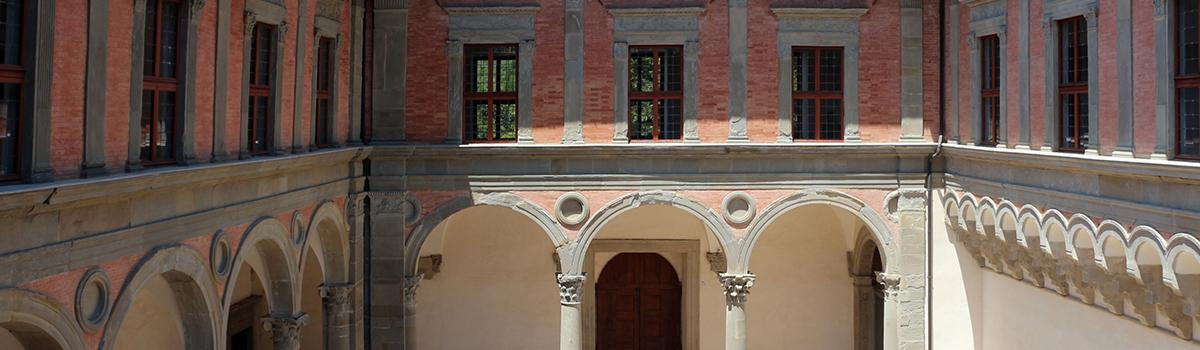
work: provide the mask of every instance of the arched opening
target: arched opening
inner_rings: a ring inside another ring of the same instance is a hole
[[[181,308],[177,302],[170,283],[161,276],[156,276],[149,279],[140,290],[133,295],[133,303],[125,317],[114,344],[114,349],[122,350],[151,349],[188,349],[185,334],[188,330],[181,321],[183,317]]]
[[[308,315],[308,321],[301,329],[301,349],[325,349],[325,312],[320,290],[325,281],[322,265],[315,252],[311,247],[305,251],[301,271],[301,292],[300,303],[301,311]]]
[[[31,350],[47,350],[84,349],[83,338],[74,320],[63,313],[61,307],[45,296],[24,290],[13,288],[0,290],[0,349]]]
[[[417,269],[425,275],[416,293],[416,306],[420,316],[416,318],[417,349],[545,349],[558,347],[560,312],[558,290],[554,282],[555,264],[553,259],[555,247],[542,228],[527,216],[515,210],[501,206],[479,205],[458,211],[436,225],[420,248]],[[464,336],[464,330],[468,330],[470,336]]]
[[[266,298],[267,293],[260,274],[248,264],[244,264],[236,270],[237,279],[233,281],[233,288],[229,297],[233,301],[229,308],[226,333],[227,337],[227,346],[229,350],[269,349],[273,346],[271,339],[265,330],[259,324],[259,319],[269,315],[269,307]]]
[[[882,346],[884,333],[882,292],[875,280],[875,272],[886,269],[886,257],[874,242],[875,236],[867,222],[843,207],[829,204],[808,204],[791,208],[779,214],[763,228],[752,248],[749,270],[757,276],[750,300],[746,305],[747,322],[755,334],[748,337],[748,348],[874,349]]]
[[[674,350],[682,349],[681,305],[682,286],[674,267],[662,255],[655,253],[620,253],[607,262],[596,282],[597,337],[596,350],[652,349]]]
[[[16,322],[9,322],[11,323],[0,324],[0,349],[25,350],[59,350],[64,349],[52,337],[41,329],[31,324]]]
[[[275,346],[270,331],[264,326],[264,320],[290,320],[297,316],[298,308],[296,301],[294,268],[297,264],[288,249],[292,243],[280,221],[268,219],[257,223],[244,238],[235,261],[235,269],[226,288],[226,339],[229,349],[268,349]]]

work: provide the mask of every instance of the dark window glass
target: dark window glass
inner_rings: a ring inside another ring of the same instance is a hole
[[[1195,159],[1200,160],[1200,0],[1180,0],[1176,3],[1177,27],[1176,44],[1177,64],[1175,83],[1177,104],[1176,113],[1176,157],[1183,159]]]
[[[793,79],[792,90],[793,107],[792,116],[792,135],[795,140],[843,140],[843,53],[841,47],[794,47],[792,51],[792,75]]]
[[[274,26],[260,23],[253,28],[251,47],[251,56],[249,64],[251,68],[251,81],[247,93],[250,113],[249,130],[246,130],[247,140],[247,151],[251,154],[261,154],[271,151],[271,133],[269,129],[272,121],[270,92],[272,88],[273,78],[271,71],[274,64]]]
[[[24,126],[24,111],[21,104],[24,78],[23,39],[24,22],[25,0],[0,0],[0,181],[17,180],[20,176],[20,141],[23,136],[20,132]]]
[[[464,116],[463,130],[464,142],[515,141],[517,137],[517,124],[518,50],[516,45],[469,45],[464,47]]]
[[[178,71],[180,57],[179,50],[182,13],[182,7],[178,0],[147,0],[145,43],[145,49],[143,59],[143,93],[140,123],[140,157],[145,165],[169,164],[175,159],[176,127],[179,116]]]
[[[629,52],[629,122],[630,126],[629,138],[633,140],[676,140],[682,138],[683,91],[682,76],[682,46],[633,46]]]
[[[1087,24],[1084,17],[1075,17],[1059,21],[1059,89],[1060,150],[1074,152],[1082,152],[1088,146],[1088,75]]]
[[[1000,51],[999,38],[996,34],[979,38],[980,70],[980,97],[981,136],[980,145],[997,145],[1001,104],[1000,99],[1000,85],[1001,80],[1000,71]]]
[[[314,126],[313,130],[314,134],[314,144],[319,147],[329,146],[331,143],[330,136],[332,109],[333,108],[330,101],[330,79],[332,75],[332,65],[333,55],[332,40],[328,38],[319,38],[319,49],[317,53],[317,64],[316,68],[317,82],[315,90],[316,105]]]

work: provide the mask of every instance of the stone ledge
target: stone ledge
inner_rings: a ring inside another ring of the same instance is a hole
[[[1200,163],[1163,160],[1142,159],[1055,152],[983,147],[949,144],[943,146],[944,157],[1001,163],[1027,167],[1088,174],[1115,176],[1200,184]]]

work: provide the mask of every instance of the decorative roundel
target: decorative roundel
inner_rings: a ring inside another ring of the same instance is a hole
[[[222,281],[228,277],[232,269],[233,252],[227,235],[222,231],[218,231],[213,238],[210,249],[210,266],[212,274],[218,279]]]
[[[756,213],[756,207],[753,198],[747,193],[739,191],[730,193],[724,197],[721,208],[722,213],[725,219],[730,223],[738,225],[745,224],[751,221]]]
[[[405,222],[408,223],[415,223],[419,218],[421,211],[421,206],[419,200],[414,196],[406,196],[402,204],[401,212],[403,213]]]
[[[555,208],[556,216],[560,223],[567,226],[577,225],[585,221],[588,217],[590,213],[586,198],[582,194],[575,192],[570,192],[559,197],[555,204]]]
[[[105,271],[95,266],[84,274],[76,290],[75,303],[75,309],[77,320],[85,331],[90,332],[98,330],[106,320],[111,309],[110,296],[110,283]]]

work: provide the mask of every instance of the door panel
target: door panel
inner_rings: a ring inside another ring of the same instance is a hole
[[[681,329],[681,297],[682,287],[673,267],[661,255],[654,253],[621,253],[606,264],[597,283],[597,350],[677,350],[682,348]]]

